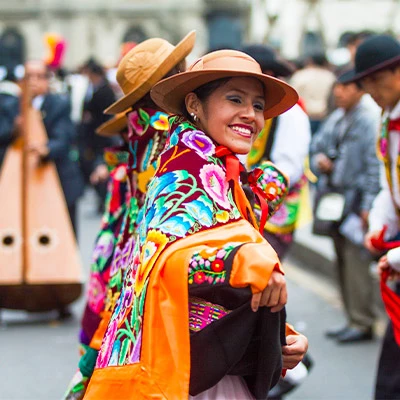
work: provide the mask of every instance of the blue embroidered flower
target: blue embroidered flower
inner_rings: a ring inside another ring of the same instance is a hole
[[[180,214],[169,218],[166,222],[159,226],[159,229],[163,232],[172,235],[180,237],[184,237],[189,229],[195,224],[195,220],[184,214]]]
[[[210,199],[202,195],[198,199],[193,201],[189,203],[185,203],[184,205],[189,215],[199,222],[203,226],[210,227],[213,223],[213,205]]]
[[[121,342],[120,340],[116,340],[113,345],[111,357],[108,365],[110,366],[114,366],[118,365],[119,352],[121,347]]]

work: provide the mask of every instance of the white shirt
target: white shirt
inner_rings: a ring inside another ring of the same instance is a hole
[[[396,212],[395,204],[400,209],[400,196],[399,179],[397,169],[397,158],[399,153],[400,139],[400,132],[390,130],[389,135],[390,148],[389,146],[390,155],[390,159],[394,161],[391,165],[393,196],[390,191],[389,185],[387,181],[385,169],[383,164],[380,171],[381,177],[381,190],[374,201],[369,216],[369,231],[378,231],[382,229],[385,224],[388,228],[386,236],[386,241],[399,233],[399,218]],[[387,253],[389,264],[395,269],[400,270],[400,248],[396,248]],[[391,119],[396,119],[400,118],[400,102],[398,102],[391,112],[387,111],[383,114],[383,122],[389,117]]]
[[[34,97],[32,101],[32,107],[37,110],[40,110],[43,104],[45,96],[44,95],[40,95],[35,97]]]
[[[311,132],[309,120],[307,115],[297,103],[290,109],[278,117],[277,128],[275,133],[274,142],[271,151],[271,161],[289,177],[290,183],[292,185],[299,181],[303,173],[305,160],[308,155],[311,138]]]

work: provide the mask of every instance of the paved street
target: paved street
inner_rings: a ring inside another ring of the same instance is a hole
[[[289,283],[289,321],[308,336],[310,343],[310,354],[315,362],[313,370],[303,385],[288,398],[292,400],[340,400],[365,400],[371,398],[379,346],[379,340],[364,344],[339,346],[324,338],[323,333],[328,327],[339,325],[343,321],[337,298],[337,293],[330,282],[302,270],[296,260],[289,260],[286,270]],[[51,400],[60,399],[77,365],[78,356],[77,335],[79,324],[79,318],[83,305],[82,300],[73,305],[75,316],[72,320],[62,324],[54,320],[54,313],[29,315],[22,312],[3,311],[0,331],[0,400]],[[86,272],[88,268],[93,240],[99,225],[99,218],[93,215],[94,208],[93,198],[89,192],[80,204],[80,245]]]

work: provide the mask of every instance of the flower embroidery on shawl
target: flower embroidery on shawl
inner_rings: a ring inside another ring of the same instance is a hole
[[[226,223],[229,219],[229,213],[226,211],[218,211],[216,214],[216,220],[221,223]]]
[[[160,112],[156,112],[150,119],[150,125],[155,129],[160,131],[164,131],[168,130],[169,126],[168,121],[168,115],[164,113]]]
[[[167,236],[159,231],[155,230],[150,230],[147,235],[146,242],[141,250],[140,263],[136,276],[135,283],[135,291],[136,295],[139,295],[143,289],[144,283],[150,272],[158,256],[164,248],[168,242]]]
[[[149,125],[149,115],[142,110],[140,109],[131,112],[127,114],[128,122],[128,137],[131,138],[134,136],[142,136],[146,131]]]
[[[90,274],[90,278],[88,292],[88,304],[92,311],[98,314],[103,310],[104,306],[104,302],[106,294],[106,288],[104,280],[101,274],[97,272]]]
[[[95,264],[96,266],[96,270],[101,271],[103,270],[104,266],[109,258],[112,254],[114,249],[115,239],[114,233],[109,230],[104,230],[99,236],[93,253],[92,260],[93,258],[92,265],[93,263],[92,270]]]
[[[270,221],[272,223],[279,225],[279,226],[284,224],[287,220],[289,215],[287,207],[284,205],[282,205],[271,218]]]
[[[116,334],[117,328],[117,322],[113,319],[109,324],[107,330],[103,339],[103,342],[97,358],[96,367],[99,368],[103,368],[107,366],[110,358]]]
[[[380,140],[380,150],[382,157],[386,158],[387,154],[387,138],[383,137]]]
[[[213,164],[205,164],[200,171],[200,178],[205,190],[210,196],[213,199],[222,207],[228,209],[231,207],[228,197],[228,192],[229,186],[226,177],[225,173],[221,167],[217,165]]]
[[[185,203],[184,205],[189,215],[199,222],[202,226],[211,227],[213,224],[213,214],[214,210],[212,201],[206,196],[202,195],[198,199],[193,201],[189,203]]]
[[[268,213],[270,217],[276,212],[282,203],[286,194],[288,190],[288,183],[287,179],[272,163],[268,162],[264,162],[258,167],[262,170],[262,174],[258,180],[258,184],[261,186],[262,190],[266,193],[268,201]]]
[[[237,246],[237,243],[230,243],[221,248],[214,248],[197,252],[193,255],[189,263],[188,280],[188,284],[197,284],[199,285],[204,283],[211,284],[223,283],[226,277],[225,262],[228,257]]]
[[[182,142],[192,149],[204,159],[207,160],[209,156],[212,156],[215,152],[215,146],[213,143],[203,132],[194,130],[196,131],[189,131],[185,132],[182,136]]]

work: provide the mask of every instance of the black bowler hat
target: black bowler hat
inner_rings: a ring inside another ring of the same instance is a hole
[[[396,64],[400,64],[400,43],[392,37],[387,35],[375,35],[365,40],[358,48],[355,57],[355,69],[353,79],[353,81],[361,79],[380,70],[390,68]]]
[[[275,50],[271,47],[267,45],[256,44],[244,46],[241,50],[249,55],[253,58],[260,64],[262,71],[271,70],[277,77],[285,77],[289,76],[293,74],[295,69],[290,63],[278,56]]]
[[[355,79],[355,70],[353,69],[340,73],[342,74],[338,75],[336,81],[341,84],[345,85],[347,84],[354,83]]]

